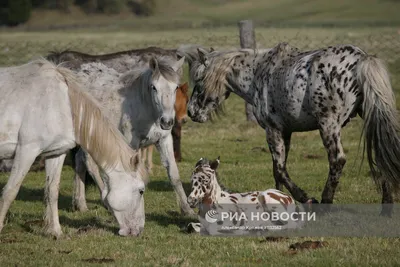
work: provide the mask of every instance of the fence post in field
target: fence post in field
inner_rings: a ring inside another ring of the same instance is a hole
[[[243,20],[238,22],[239,28],[240,44],[241,48],[244,48],[255,49],[256,47],[255,33],[252,20]],[[255,117],[253,113],[253,106],[249,104],[246,101],[245,105],[245,109],[247,121],[257,122]]]

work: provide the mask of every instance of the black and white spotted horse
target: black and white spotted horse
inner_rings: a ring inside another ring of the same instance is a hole
[[[272,155],[274,176],[277,189],[281,190],[283,184],[295,199],[302,203],[318,203],[315,199],[310,197],[291,180],[286,168],[286,163],[290,147],[291,133],[309,131],[318,129],[327,152],[329,163],[329,175],[322,196],[322,203],[333,203],[334,194],[346,160],[341,141],[341,129],[357,114],[363,118],[364,147],[373,179],[382,193],[382,203],[393,203],[392,193],[400,189],[400,141],[399,132],[400,128],[395,99],[386,66],[380,59],[370,55],[353,45],[338,45],[312,51],[302,52],[286,43],[281,43],[266,52],[242,50],[220,52],[216,51],[209,53],[205,50],[197,49],[197,60],[191,63],[190,75],[194,89],[188,107],[188,114],[194,122],[206,122],[213,111],[216,111],[231,92],[237,94],[255,107],[254,113],[260,126],[265,129],[269,148]],[[383,205],[381,215],[391,215],[393,205]]]
[[[242,193],[233,193],[225,188],[218,181],[217,169],[220,163],[220,157],[210,162],[207,158],[201,158],[196,164],[191,177],[191,192],[187,200],[189,205],[193,208],[198,207],[200,216],[204,215],[204,214],[217,204],[249,204],[260,205],[264,207],[268,206],[269,209],[274,208],[274,204],[287,209],[289,205],[295,207],[295,200],[290,195],[275,189],[270,189],[263,191],[257,191]],[[189,223],[188,228],[189,231],[200,232],[201,227],[200,223]]]

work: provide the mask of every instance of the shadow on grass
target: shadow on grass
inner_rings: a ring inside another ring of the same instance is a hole
[[[119,230],[117,221],[113,219],[111,219],[111,225],[107,223],[101,222],[98,218],[93,216],[94,217],[79,219],[72,219],[65,216],[60,216],[60,224],[68,227],[73,228],[78,230],[78,233],[83,233],[88,231],[85,229],[103,229],[116,235],[118,235],[118,230]]]
[[[182,228],[187,227],[188,223],[197,221],[196,219],[188,217],[186,217],[177,212],[167,212],[167,214],[160,213],[156,213],[150,212],[152,213],[146,213],[146,221],[150,221],[158,223],[160,226],[167,227],[170,225],[176,225]]]
[[[112,232],[113,234],[118,235],[118,231],[117,222],[112,219],[108,225],[108,221],[107,223],[101,222],[98,218],[93,216],[89,218],[76,219],[72,219],[68,217],[62,215],[59,217],[61,226],[65,226],[77,230],[76,234],[78,235],[88,233],[95,230],[103,229],[108,232]],[[41,216],[41,219],[31,219],[33,218],[37,218],[37,215],[29,214],[25,214],[23,217],[23,221],[20,225],[25,231],[40,234],[40,233],[44,234],[43,230],[44,226],[44,221]],[[111,225],[110,224],[115,224],[115,226]]]
[[[44,189],[32,188],[28,188],[24,186],[21,186],[17,196],[16,199],[17,200],[34,202],[38,201],[43,202],[44,200]],[[70,196],[59,194],[58,202],[58,206],[59,210],[72,211],[72,195]],[[100,200],[100,196],[98,200],[94,200],[86,199],[87,203],[97,204],[102,206],[102,202]],[[0,188],[4,188],[5,184],[6,183],[0,183]]]

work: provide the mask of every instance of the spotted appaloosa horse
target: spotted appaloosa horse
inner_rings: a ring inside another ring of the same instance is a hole
[[[192,208],[199,207],[199,215],[204,214],[215,204],[258,204],[265,205],[276,204],[286,206],[291,204],[295,204],[295,200],[289,195],[281,191],[274,189],[270,189],[263,191],[255,191],[243,193],[233,193],[225,188],[218,181],[217,169],[220,163],[220,156],[216,160],[210,161],[206,158],[201,158],[196,164],[191,177],[191,192],[187,199],[189,204]],[[189,231],[200,232],[201,223],[189,223],[188,227]]]
[[[365,148],[372,176],[378,188],[382,190],[382,203],[393,203],[392,193],[400,188],[400,127],[395,100],[387,69],[381,60],[364,52],[358,47],[351,45],[338,45],[312,51],[302,52],[286,43],[281,43],[267,52],[243,50],[210,53],[198,49],[198,60],[192,63],[190,73],[194,88],[188,107],[188,114],[195,122],[205,122],[211,112],[216,110],[231,92],[237,94],[255,107],[255,115],[260,126],[265,129],[269,148],[272,155],[274,176],[277,189],[281,189],[283,184],[296,200],[303,203],[317,201],[311,198],[290,179],[286,167],[286,163],[290,147],[291,133],[296,132],[309,131],[318,129],[328,154],[329,166],[329,175],[322,196],[322,203],[331,204],[346,160],[341,141],[341,128],[358,114],[364,119],[363,132]],[[383,205],[382,215],[391,215],[392,205]]]
[[[171,132],[173,140],[174,155],[177,162],[180,162],[182,158],[181,155],[181,130],[182,124],[186,123],[187,117],[187,105],[189,100],[188,89],[188,83],[186,82],[179,87],[176,93],[176,100],[174,108],[175,108],[175,120],[174,125]],[[153,165],[152,157],[154,145],[152,145],[142,149],[142,159],[144,162],[148,171],[151,173]]]

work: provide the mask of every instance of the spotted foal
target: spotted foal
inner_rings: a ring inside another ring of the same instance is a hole
[[[213,204],[259,204],[263,205],[272,204],[278,204],[286,206],[290,204],[295,204],[295,200],[289,195],[281,191],[274,189],[268,189],[264,191],[257,191],[242,193],[233,193],[225,188],[218,181],[217,169],[220,163],[220,157],[210,162],[207,158],[201,158],[196,164],[191,177],[191,192],[187,200],[189,205],[193,208],[198,207],[199,209],[199,214],[204,214],[204,211],[209,210]],[[188,228],[189,231],[200,232],[201,223],[189,223]]]

